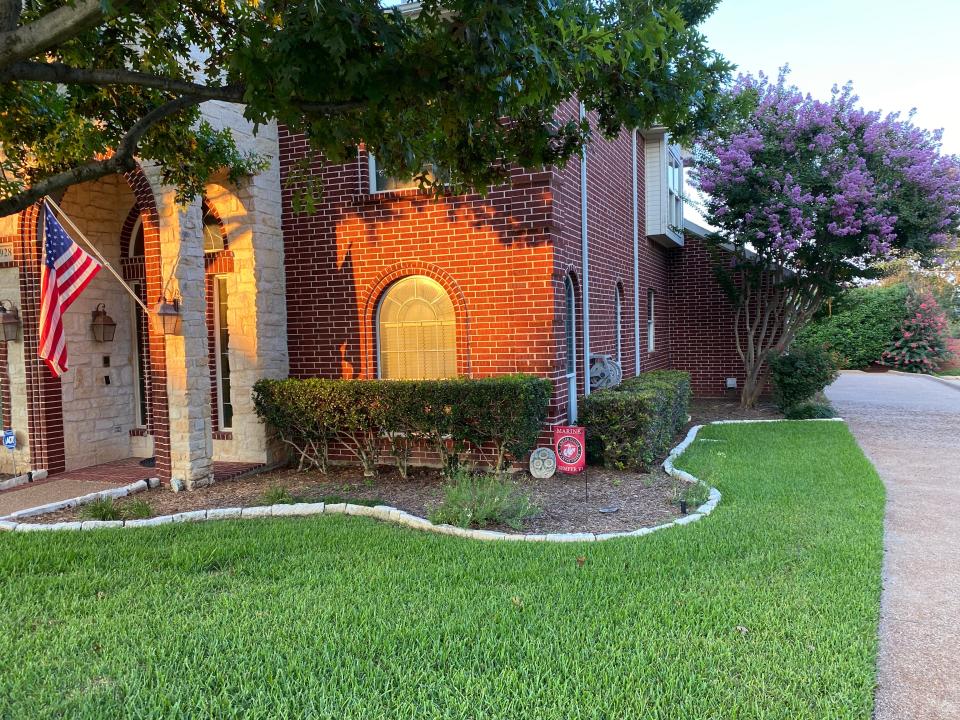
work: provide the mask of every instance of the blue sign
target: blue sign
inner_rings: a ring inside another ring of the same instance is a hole
[[[3,431],[3,444],[8,450],[13,451],[17,448],[17,441],[15,433],[12,429],[8,429]]]

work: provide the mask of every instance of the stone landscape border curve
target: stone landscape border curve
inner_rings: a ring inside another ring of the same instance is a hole
[[[477,540],[531,541],[536,542],[580,542],[603,541],[616,538],[642,536],[671,527],[691,524],[710,514],[721,500],[721,493],[715,488],[710,487],[708,500],[692,512],[671,522],[630,531],[606,533],[571,533],[527,534],[468,529],[444,524],[437,525],[426,519],[386,505],[366,506],[347,503],[298,503],[263,506],[223,508],[190,511],[144,519],[105,521],[94,520],[50,523],[26,523],[19,520],[45,513],[86,504],[101,498],[122,497],[157,486],[159,479],[153,478],[126,486],[19,511],[0,519],[0,531],[19,531],[93,530],[107,528],[132,528],[186,522],[273,517],[300,517],[324,514],[342,514],[368,517],[397,524],[414,529]],[[693,443],[704,424],[691,427],[683,441],[673,448],[663,463],[663,469],[674,478],[691,483],[700,482],[696,477],[674,466],[674,461]],[[785,422],[784,420],[725,420],[708,423],[713,425]],[[841,417],[800,421],[805,422],[842,421]]]

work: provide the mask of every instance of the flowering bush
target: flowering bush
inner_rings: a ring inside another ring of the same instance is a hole
[[[891,343],[883,354],[884,363],[897,369],[910,372],[929,373],[936,371],[942,362],[950,356],[947,346],[947,320],[944,312],[930,293],[919,293],[908,296],[906,317],[901,324],[899,337]]]

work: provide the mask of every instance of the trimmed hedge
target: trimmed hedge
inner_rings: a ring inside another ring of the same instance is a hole
[[[822,315],[802,329],[793,343],[793,347],[826,347],[837,355],[843,368],[855,369],[867,366],[873,362],[880,362],[884,351],[899,335],[900,325],[907,313],[908,288],[903,283],[886,287],[868,287],[851,289],[845,292],[835,301],[831,315]]]
[[[448,476],[460,466],[461,456],[470,449],[493,448],[492,466],[498,471],[503,470],[509,458],[520,459],[535,446],[547,414],[553,386],[549,380],[527,375],[514,375],[493,378],[410,381],[295,379],[258,381],[254,387],[254,402],[259,418],[273,428],[279,438],[297,453],[300,468],[314,467],[326,471],[330,442],[339,441],[354,454],[368,476],[374,476],[386,444],[402,475],[406,476],[413,442],[424,439],[439,455]]]
[[[599,456],[606,467],[644,471],[668,449],[675,435],[687,422],[691,390],[689,373],[677,371],[652,371],[626,380],[615,388],[592,393],[581,401],[581,423],[587,428],[587,439],[593,455]]]

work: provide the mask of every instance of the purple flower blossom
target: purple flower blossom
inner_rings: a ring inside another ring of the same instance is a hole
[[[737,127],[706,133],[698,143],[702,159],[691,180],[707,197],[707,215],[729,241],[749,244],[762,256],[790,265],[801,251],[806,270],[814,273],[816,263],[839,263],[848,273],[907,248],[929,255],[955,244],[960,224],[960,158],[940,153],[941,134],[915,127],[911,116],[864,111],[851,86],[835,87],[828,101],[817,100],[788,84],[785,70],[774,81],[764,76],[740,76],[731,91],[735,97],[748,92],[756,107]]]

